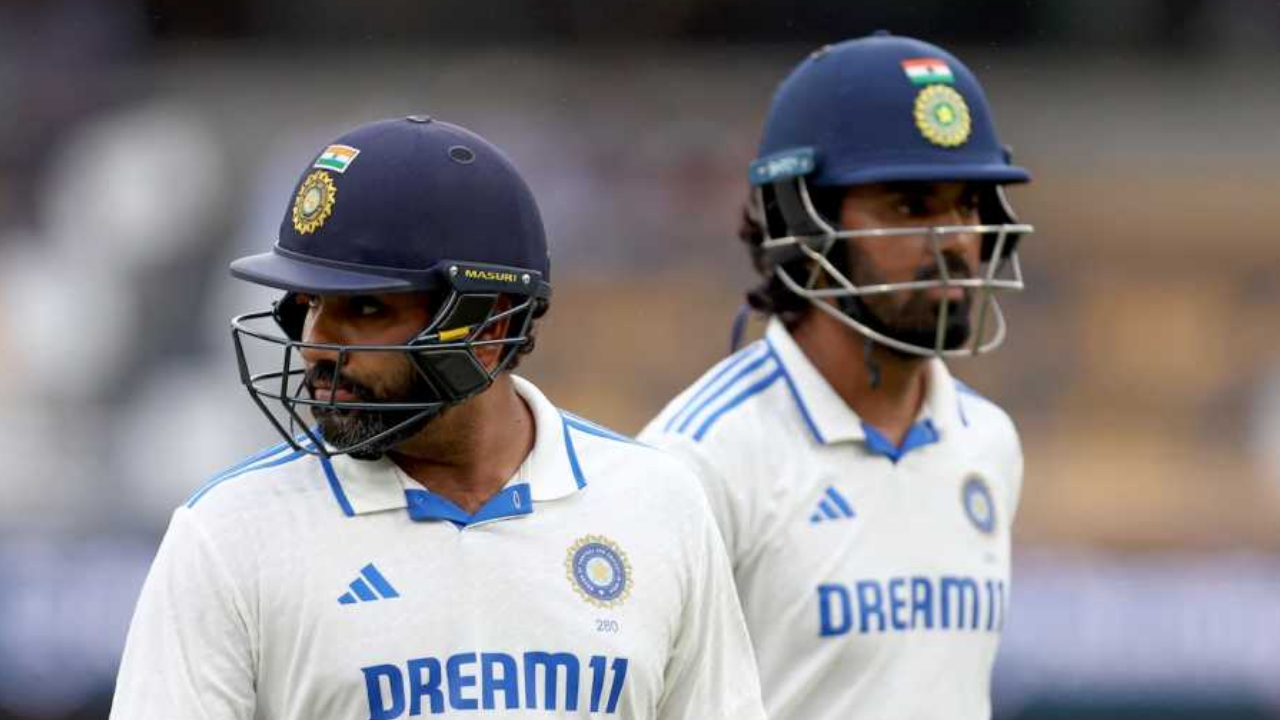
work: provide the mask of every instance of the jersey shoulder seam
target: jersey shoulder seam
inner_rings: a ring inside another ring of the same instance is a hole
[[[264,471],[294,462],[309,455],[305,450],[292,448],[288,443],[282,443],[257,454],[213,476],[191,495],[182,505],[187,509],[194,509],[210,492],[229,481],[252,475],[260,474]]]

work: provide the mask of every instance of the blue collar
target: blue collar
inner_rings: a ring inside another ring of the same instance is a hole
[[[886,457],[896,463],[910,451],[939,441],[942,436],[953,430],[967,425],[957,393],[956,382],[941,359],[934,358],[929,361],[929,377],[920,417],[904,437],[900,447],[896,447],[879,432],[862,420],[836,392],[804,353],[786,328],[777,318],[772,318],[765,335],[765,341],[781,367],[800,416],[817,443],[828,444],[847,442],[862,442],[869,452]]]
[[[529,483],[519,483],[505,487],[490,499],[475,514],[468,514],[447,498],[424,490],[409,489],[404,491],[408,512],[411,519],[417,521],[447,520],[462,528],[486,521],[531,514],[534,508]]]
[[[404,508],[409,510],[414,519],[445,519],[466,524],[527,514],[534,504],[566,498],[581,490],[587,484],[587,476],[571,435],[583,433],[610,439],[625,440],[619,436],[556,408],[536,387],[519,377],[511,376],[516,390],[533,412],[536,428],[534,446],[527,460],[527,470],[519,478],[520,485],[509,485],[472,516],[437,495],[431,495],[386,457],[373,461],[357,460],[344,455],[320,459],[333,494],[342,511],[347,517]],[[412,499],[419,494],[428,495],[428,499],[419,500],[416,511]],[[523,486],[518,504],[510,492]]]
[[[878,430],[863,420],[862,425],[865,438],[865,446],[869,452],[887,457],[895,464],[911,451],[939,441],[939,434],[931,419],[925,419],[915,423],[909,429],[900,446],[895,446]]]

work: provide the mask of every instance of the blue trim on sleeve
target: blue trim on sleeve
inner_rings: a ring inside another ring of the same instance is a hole
[[[705,420],[693,436],[694,441],[700,441],[720,417],[749,398],[764,391],[785,374],[780,367],[767,376],[748,387],[727,403],[720,407]]]
[[[190,498],[186,501],[187,507],[207,491],[220,482],[226,477],[255,463],[281,453],[287,449],[288,443],[282,443],[258,452],[231,467],[223,470],[214,475],[192,494]]]
[[[289,443],[280,443],[274,446],[258,452],[237,464],[218,473],[212,480],[216,480],[224,476],[229,475],[265,458],[281,453],[289,447]]]
[[[680,433],[684,433],[695,419],[710,405],[726,395],[752,373],[768,362],[774,360],[768,351],[744,367],[719,389],[706,398],[690,412],[676,430]],[[716,417],[721,413],[717,412]]]
[[[560,410],[561,414],[567,426],[588,434],[603,438],[631,444],[642,444],[635,440],[610,429],[599,425],[567,411]]]
[[[345,516],[351,517],[356,515],[346,496],[336,475],[329,457],[321,456],[320,460],[330,487],[337,501]]]
[[[759,343],[753,343],[740,351],[726,362],[723,367],[701,386],[678,411],[671,416],[664,427],[664,432],[683,432],[698,412],[707,404],[726,391],[745,374],[759,365],[767,356],[767,352],[760,355],[752,365],[726,383],[708,397],[704,398],[724,376],[736,369],[745,361],[755,356],[755,352],[759,349]],[[683,415],[683,420],[678,428],[674,427]]]
[[[783,373],[783,376],[791,395],[799,410],[802,417],[815,440],[820,444],[825,444],[825,440],[818,428],[800,394],[793,379],[772,343],[766,337],[765,342],[771,355],[775,358]]]
[[[192,508],[206,495],[217,486],[227,481],[256,471],[289,463],[305,455],[304,451],[296,450],[279,458],[272,455],[266,455],[260,463],[247,465],[243,463],[237,466],[239,470],[225,472],[204,485],[184,504],[188,508]]]

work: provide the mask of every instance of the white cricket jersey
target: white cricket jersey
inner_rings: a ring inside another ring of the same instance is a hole
[[[328,461],[280,446],[218,476],[177,510],[141,594],[124,653],[111,715],[114,720],[381,720],[424,716],[518,718],[763,719],[756,670],[725,551],[706,501],[689,469],[678,460],[557,409],[532,384],[515,377],[515,386],[536,417],[536,442],[521,472],[473,516],[413,481],[390,460],[362,461],[340,456]]]
[[[644,430],[639,438],[684,456],[699,472],[728,548],[758,662],[766,709],[771,720],[927,719],[978,720],[990,717],[990,677],[1009,598],[1010,530],[1021,487],[1022,459],[1017,433],[1006,413],[952,379],[942,361],[931,360],[927,394],[919,418],[898,448],[853,413],[812,365],[781,323],[774,319],[763,338],[720,363],[676,399]]]

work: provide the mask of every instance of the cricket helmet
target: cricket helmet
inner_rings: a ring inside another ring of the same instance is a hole
[[[910,354],[946,356],[987,352],[1002,343],[1007,329],[995,293],[1023,289],[1017,250],[1019,238],[1034,228],[1018,222],[1003,192],[1004,184],[1029,182],[1029,171],[1012,164],[1010,151],[999,141],[985,94],[973,73],[958,58],[931,43],[882,33],[820,48],[796,67],[777,89],[768,112],[757,157],[748,169],[755,208],[766,234],[761,245],[766,267],[787,289],[879,343]],[[946,182],[968,182],[979,188],[979,224],[847,230],[815,204],[814,196],[828,189],[875,183]],[[942,300],[934,343],[926,345],[902,341],[870,326],[862,299],[870,295],[950,286],[976,294],[977,330],[962,347],[945,347],[944,333],[950,301]],[[859,286],[851,280],[843,245],[852,242],[903,240],[912,237],[929,239],[941,278]],[[940,247],[944,237],[960,233],[981,234],[983,267],[978,277],[949,277]]]
[[[233,318],[232,331],[242,384],[273,425],[293,447],[322,455],[361,452],[419,426],[445,409],[484,391],[531,340],[532,321],[544,312],[550,296],[550,262],[542,223],[534,197],[513,164],[497,147],[467,129],[421,115],[369,123],[342,135],[311,159],[295,185],[271,251],[238,259],[229,266],[233,277],[285,291],[271,309]],[[357,295],[424,291],[433,298],[430,322],[400,344],[378,346],[309,344],[302,337],[307,309],[296,296]],[[351,401],[315,400],[306,389],[300,351],[308,347],[336,353],[338,369],[355,352],[404,353],[430,390],[429,397],[406,402]],[[301,416],[300,409],[319,406],[346,411],[394,412],[405,419],[384,432],[347,448],[323,441]],[[282,364],[261,372],[252,367],[245,346],[251,342],[278,346]],[[488,367],[475,356],[478,348],[494,345],[503,348],[496,367]],[[508,319],[505,336],[483,338],[486,330]]]

